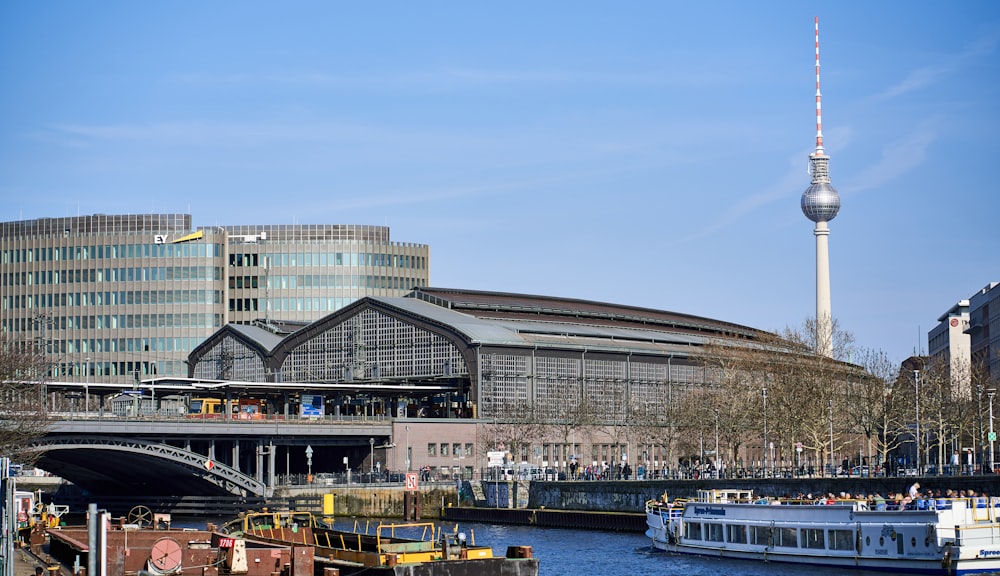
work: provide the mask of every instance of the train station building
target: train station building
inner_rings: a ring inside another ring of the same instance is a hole
[[[697,356],[707,344],[718,342],[747,346],[766,339],[766,333],[740,325],[685,314],[574,299],[467,290],[420,287],[401,297],[368,296],[282,337],[260,326],[225,326],[196,348],[189,358],[190,377],[198,381],[263,383],[246,392],[269,398],[266,409],[284,417],[345,420],[377,418],[391,423],[391,437],[373,439],[379,445],[395,448],[370,453],[381,470],[428,469],[438,477],[471,476],[475,470],[487,468],[488,452],[503,452],[509,461],[566,471],[572,463],[629,463],[660,467],[667,462],[664,443],[652,430],[670,413],[669,406],[686,393],[703,387],[709,377]],[[362,470],[372,469],[367,444],[361,442],[350,459]],[[341,451],[327,458],[339,471]]]

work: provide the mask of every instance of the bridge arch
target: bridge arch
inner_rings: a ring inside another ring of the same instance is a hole
[[[269,489],[265,484],[229,466],[209,460],[206,456],[167,444],[140,439],[109,436],[77,435],[46,436],[30,445],[41,454],[38,464],[44,469],[58,475],[91,492],[107,494],[169,495],[199,492],[206,495],[269,496]]]

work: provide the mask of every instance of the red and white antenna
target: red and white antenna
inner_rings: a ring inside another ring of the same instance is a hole
[[[822,128],[820,77],[820,61],[819,32],[818,17],[815,17],[815,60],[816,82],[816,123],[817,127],[816,142],[816,155],[824,155]]]

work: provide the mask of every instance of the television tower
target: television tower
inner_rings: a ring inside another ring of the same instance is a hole
[[[801,196],[801,208],[806,217],[816,223],[814,234],[816,241],[816,353],[829,357],[833,357],[833,341],[828,244],[829,229],[828,224],[838,214],[840,207],[840,196],[830,183],[828,166],[829,158],[825,153],[823,144],[821,109],[819,34],[818,17],[815,17],[816,118],[816,150],[809,155],[811,184]]]

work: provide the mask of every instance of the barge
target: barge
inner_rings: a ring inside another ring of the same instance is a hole
[[[31,552],[40,558],[44,551],[55,563],[49,573],[80,574],[85,567],[103,576],[134,576],[140,574],[155,576],[210,576],[231,575],[252,576],[313,576],[311,549],[293,550],[292,546],[231,537],[210,530],[170,529],[168,515],[160,515],[156,523],[148,527],[132,524],[109,522],[105,514],[100,514],[99,526],[49,527],[36,526],[31,536]],[[99,553],[91,557],[91,542],[96,542]]]
[[[312,550],[315,576],[350,575],[382,576],[538,576],[539,564],[529,546],[509,546],[505,556],[495,556],[491,547],[475,545],[474,539],[462,532],[445,533],[430,523],[379,523],[371,530],[336,530],[307,512],[262,512],[246,514],[222,527],[220,533],[256,542],[290,546],[296,551],[303,548]]]

